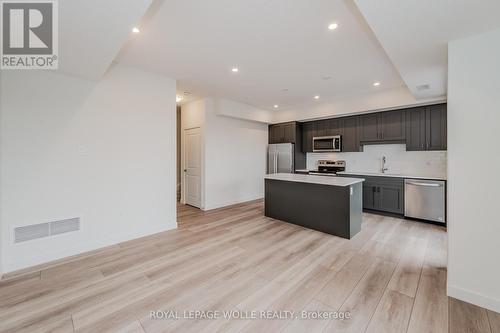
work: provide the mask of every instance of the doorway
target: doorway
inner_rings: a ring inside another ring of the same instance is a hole
[[[199,127],[184,130],[184,168],[183,172],[184,186],[184,203],[201,209],[201,131]]]

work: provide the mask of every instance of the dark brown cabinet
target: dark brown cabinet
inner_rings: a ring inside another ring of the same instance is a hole
[[[414,151],[425,150],[426,142],[426,127],[425,129],[426,121],[425,123],[426,115],[426,108],[424,107],[409,109],[406,114],[406,150],[410,151]]]
[[[368,114],[360,116],[360,129],[361,135],[359,140],[363,143],[369,143],[376,142],[374,143],[389,142],[403,142],[405,139],[405,115],[403,110],[397,110],[393,111],[390,111]]]
[[[344,130],[343,125],[344,123],[343,118],[333,118],[335,119],[330,119],[326,120],[327,124],[327,128],[326,133],[327,136],[342,135]]]
[[[292,122],[273,125],[269,126],[269,143],[293,143],[300,144],[304,153],[313,151],[312,142],[314,137],[338,135],[342,135],[342,152],[357,152],[362,151],[362,146],[369,144],[400,143],[405,143],[408,151],[429,150],[447,150],[447,117],[446,104],[438,104],[429,106],[380,112],[356,116],[351,116],[320,120],[301,123]],[[297,136],[299,125],[301,126],[301,136]]]
[[[352,116],[343,118],[342,148],[342,152],[360,152],[360,146],[358,130],[358,122],[359,116]]]
[[[375,201],[376,185],[372,183],[365,181],[363,184],[363,209],[367,209],[371,210],[375,209]]]
[[[319,120],[314,122],[314,137],[316,137],[327,136],[329,123],[328,120]]]
[[[435,105],[428,107],[426,115],[426,129],[427,143],[426,150],[447,150],[447,107],[444,103],[440,105]]]
[[[312,144],[313,138],[315,135],[315,122],[307,122],[303,124],[303,140],[302,145],[304,153],[305,152],[313,152],[313,148]]]
[[[381,140],[380,134],[379,117],[380,119],[378,112],[373,114],[369,114],[360,116],[360,142],[375,142]]]
[[[406,130],[407,134],[406,143],[406,150],[411,151],[436,150],[447,150],[447,109],[446,104],[439,104],[426,107],[413,108],[407,111],[406,120]]]
[[[404,184],[392,184],[382,183],[377,187],[378,201],[378,205],[377,209],[381,211],[399,214],[404,214]]]
[[[284,143],[295,143],[296,139],[296,131],[297,131],[295,122],[290,122],[292,123],[287,123],[271,125],[269,127],[269,144]]]
[[[406,136],[405,135],[405,112],[402,110],[396,110],[394,111],[380,112],[380,125],[381,137],[383,141],[404,141]]]
[[[374,210],[391,213],[400,214],[404,214],[404,182],[403,178],[381,177],[377,177],[358,175],[339,175],[345,177],[363,178],[366,180],[363,184],[363,209]]]

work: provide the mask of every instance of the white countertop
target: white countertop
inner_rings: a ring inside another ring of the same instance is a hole
[[[353,175],[370,176],[387,177],[406,178],[419,179],[440,180],[446,180],[446,176],[434,175],[424,175],[402,174],[380,173],[360,172],[348,171],[344,171],[342,172],[338,172],[338,174],[347,175]]]
[[[286,181],[298,182],[316,184],[326,185],[333,186],[339,186],[343,187],[352,185],[358,183],[362,182],[365,180],[360,178],[336,177],[327,177],[319,175],[293,174],[285,173],[279,173],[275,174],[269,174],[263,178],[268,179]]]

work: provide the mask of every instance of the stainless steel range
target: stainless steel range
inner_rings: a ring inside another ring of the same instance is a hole
[[[336,176],[336,173],[341,171],[345,171],[346,166],[346,162],[341,160],[336,161],[330,160],[319,160],[317,163],[317,171],[310,171],[309,174],[314,175],[319,175]]]

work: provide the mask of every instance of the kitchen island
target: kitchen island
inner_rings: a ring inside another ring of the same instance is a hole
[[[265,176],[265,216],[277,219],[326,233],[349,239],[361,230],[362,216],[362,183],[364,179],[357,178],[333,177],[313,175],[276,173]]]

